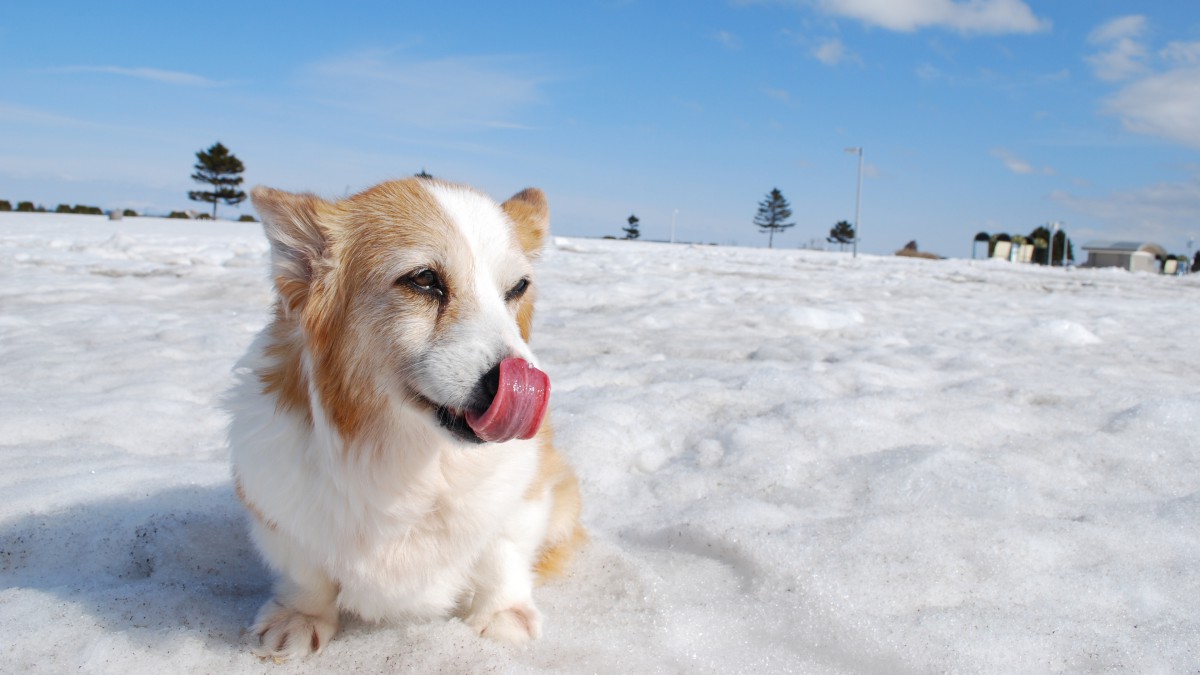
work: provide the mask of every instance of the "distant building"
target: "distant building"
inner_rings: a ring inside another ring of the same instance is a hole
[[[1157,244],[1146,242],[1130,242],[1091,242],[1081,247],[1089,254],[1084,266],[1088,267],[1119,267],[1132,271],[1141,271],[1155,273],[1159,272],[1159,260],[1167,256],[1166,250]]]

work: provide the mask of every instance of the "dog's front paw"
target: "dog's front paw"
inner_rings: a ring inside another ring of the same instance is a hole
[[[542,619],[540,611],[530,603],[517,603],[510,607],[487,615],[475,617],[468,622],[482,636],[499,642],[513,644],[525,644],[540,637]]]
[[[253,651],[257,656],[279,660],[307,655],[321,650],[338,630],[338,619],[335,610],[330,617],[307,614],[281,604],[278,600],[273,599],[261,608],[252,631],[259,639],[259,646]]]

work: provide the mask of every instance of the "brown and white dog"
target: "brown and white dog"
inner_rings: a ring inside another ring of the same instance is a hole
[[[468,187],[422,178],[385,183],[337,202],[260,187],[251,193],[270,242],[277,300],[273,317],[241,364],[240,382],[230,396],[233,482],[248,513],[254,543],[278,577],[272,598],[260,609],[254,625],[260,655],[282,658],[319,651],[337,631],[340,609],[370,620],[457,616],[483,636],[521,644],[540,636],[541,617],[530,596],[534,580],[557,572],[584,539],[577,479],[554,448],[545,415],[550,386],[528,345],[536,287],[532,268],[548,232],[548,207],[541,191],[529,188],[501,204]]]

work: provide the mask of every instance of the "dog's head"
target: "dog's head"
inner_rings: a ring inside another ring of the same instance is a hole
[[[344,438],[352,438],[378,431],[389,405],[415,406],[462,440],[481,440],[466,418],[483,414],[495,397],[505,359],[535,362],[528,345],[535,289],[532,265],[548,232],[548,207],[541,191],[529,188],[501,204],[468,187],[421,178],[384,183],[347,199],[331,202],[306,194],[292,194],[259,186],[251,193],[272,247],[272,271],[279,298],[273,346],[267,350],[276,363],[262,375],[266,389],[279,397],[282,406],[308,411],[310,398],[316,395],[326,416]],[[513,371],[517,379],[531,386],[524,371]]]

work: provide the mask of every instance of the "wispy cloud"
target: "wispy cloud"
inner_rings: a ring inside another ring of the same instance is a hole
[[[88,128],[100,126],[94,123],[32,108],[7,104],[0,102],[0,120],[7,123],[55,127]]]
[[[533,73],[538,68],[526,58],[507,56],[468,56],[421,60],[409,58],[395,50],[374,50],[350,54],[311,64],[300,72],[300,83],[323,103],[362,114],[383,117],[397,124],[425,128],[493,128],[520,129],[529,127],[516,119],[517,114],[544,100],[542,85],[550,78]]]
[[[1106,99],[1102,110],[1118,117],[1126,129],[1135,133],[1156,136],[1200,148],[1200,95],[1200,42],[1172,42],[1157,52],[1157,61],[1143,39],[1148,30],[1148,22],[1143,15],[1131,15],[1114,18],[1100,25],[1090,33],[1089,41],[1103,50],[1086,58],[1098,79],[1121,83],[1115,93]]]
[[[1056,173],[1052,167],[1044,166],[1040,169],[1006,149],[1002,148],[995,148],[991,154],[999,159],[1008,170],[1015,174],[1022,175],[1031,175],[1035,174],[1052,175]]]
[[[717,31],[713,36],[713,39],[726,48],[732,50],[737,50],[741,48],[742,44],[739,37],[725,30]]]
[[[1186,42],[1176,42],[1169,42],[1168,45],[1159,52],[1160,57],[1170,64],[1177,66],[1200,65],[1200,41]]]
[[[1105,227],[1096,235],[1114,238],[1136,238],[1163,241],[1178,241],[1196,236],[1200,219],[1200,175],[1194,174],[1189,179],[1181,182],[1164,182],[1127,190],[1119,190],[1097,197],[1088,197],[1061,191],[1052,192],[1051,198],[1063,206],[1101,221]]]
[[[145,67],[130,68],[117,66],[92,66],[78,65],[53,68],[48,69],[48,72],[67,73],[90,73],[114,75],[133,78],[179,86],[208,87],[221,86],[225,84],[196,74]]]
[[[1048,30],[1052,23],[1047,19],[1037,17],[1023,0],[970,0],[966,1],[944,0],[817,0],[816,7],[828,14],[858,20],[866,24],[894,31],[909,32],[927,28],[941,28],[968,34],[985,34],[1032,33]]]
[[[1089,36],[1089,42],[1102,50],[1085,58],[1091,66],[1097,77],[1107,81],[1117,81],[1134,77],[1147,71],[1147,49],[1140,40],[1146,29],[1146,18],[1140,15],[1130,15],[1113,19],[1097,27]]]
[[[848,51],[843,42],[837,38],[831,38],[823,41],[813,49],[813,56],[822,63],[829,66],[836,66],[848,60],[857,60],[857,57]]]
[[[762,90],[765,95],[779,102],[786,104],[792,103],[790,94],[787,90],[767,87]]]
[[[1149,134],[1184,143],[1200,149],[1200,87],[1200,67],[1180,68],[1142,78],[1125,86],[1106,102],[1106,110],[1118,116],[1126,128],[1136,133]]]

